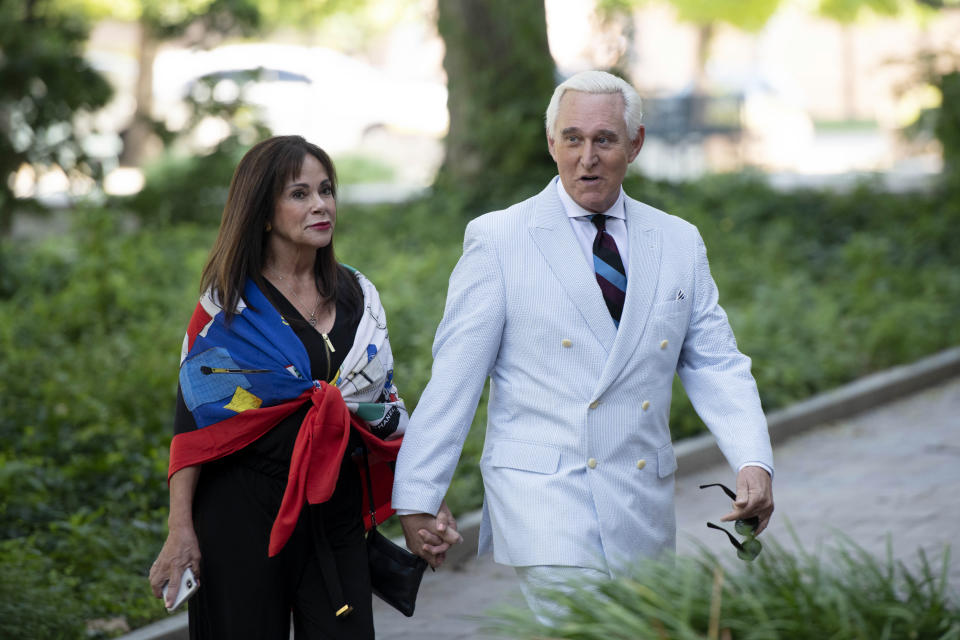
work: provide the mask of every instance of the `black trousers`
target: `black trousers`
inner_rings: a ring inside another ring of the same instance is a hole
[[[288,640],[292,615],[296,640],[360,640],[374,637],[372,599],[363,526],[360,516],[359,482],[354,482],[355,466],[349,459],[344,460],[335,494],[327,504],[304,507],[293,535],[277,556],[267,558],[269,534],[281,500],[285,481],[226,459],[203,466],[194,500],[194,522],[201,549],[201,587],[189,603],[189,632],[191,640]],[[318,559],[316,536],[325,537],[334,560],[344,598],[354,609],[349,615],[338,618],[334,613],[341,605],[332,603]]]

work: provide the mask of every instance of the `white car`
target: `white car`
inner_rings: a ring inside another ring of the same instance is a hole
[[[175,128],[183,116],[183,99],[192,91],[203,91],[201,78],[214,80],[213,98],[225,102],[240,98],[259,109],[263,122],[277,135],[300,134],[331,152],[354,150],[370,131],[383,131],[441,139],[446,133],[449,121],[446,106],[447,92],[443,83],[400,78],[339,52],[323,48],[273,44],[252,43],[223,46],[209,51],[171,50],[159,53],[154,66],[155,113]]]

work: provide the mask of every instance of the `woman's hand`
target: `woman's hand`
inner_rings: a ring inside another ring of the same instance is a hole
[[[182,468],[170,477],[170,513],[168,521],[168,536],[160,553],[150,569],[149,579],[154,597],[161,598],[164,584],[170,584],[166,597],[165,605],[169,608],[175,601],[179,588],[182,573],[189,566],[198,578],[201,556],[198,540],[194,529],[192,515],[192,502],[201,469],[198,465]]]
[[[438,568],[445,560],[445,552],[454,544],[460,543],[463,539],[456,527],[456,520],[443,500],[436,516],[428,514],[413,514],[399,517],[405,536],[408,549],[428,562],[433,569]]]
[[[182,526],[171,529],[160,553],[150,569],[149,578],[153,594],[157,598],[162,597],[162,590],[165,584],[171,584],[166,595],[165,604],[168,608],[175,602],[182,574],[187,567],[191,568],[198,578],[201,555],[197,538],[192,526]]]

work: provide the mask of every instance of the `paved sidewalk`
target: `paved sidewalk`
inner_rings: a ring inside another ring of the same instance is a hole
[[[808,552],[818,544],[831,542],[833,531],[841,531],[867,550],[878,555],[885,553],[887,534],[892,535],[895,557],[911,564],[919,547],[938,559],[945,544],[954,545],[949,579],[960,591],[960,378],[846,420],[830,423],[791,438],[774,450],[776,464],[775,495],[777,507],[773,522],[763,536],[792,547],[788,526],[792,527]],[[467,562],[461,570],[428,571],[421,588],[416,615],[409,620],[374,598],[377,639],[398,640],[441,636],[449,640],[483,639],[476,618],[491,606],[504,603],[524,603],[512,568],[496,565],[489,556]],[[721,481],[732,487],[735,476],[726,465],[718,465],[679,478],[677,488],[678,552],[691,553],[697,541],[721,553],[733,553],[721,533],[706,530],[705,521],[715,521],[727,511],[730,503],[717,490],[699,491],[698,484]]]

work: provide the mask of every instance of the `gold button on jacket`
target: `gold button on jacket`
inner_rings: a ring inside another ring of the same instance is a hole
[[[596,468],[597,464],[597,460],[594,458],[590,458],[587,462],[587,466],[591,469],[592,469]]]
[[[561,344],[564,348],[568,348],[572,346],[572,341],[569,339],[567,339],[566,338],[561,340]]]
[[[650,402],[646,400],[642,402],[641,407],[643,411],[647,411],[650,407]]]
[[[646,466],[646,462],[645,459],[641,459],[637,461],[636,465],[637,469],[641,470]]]

